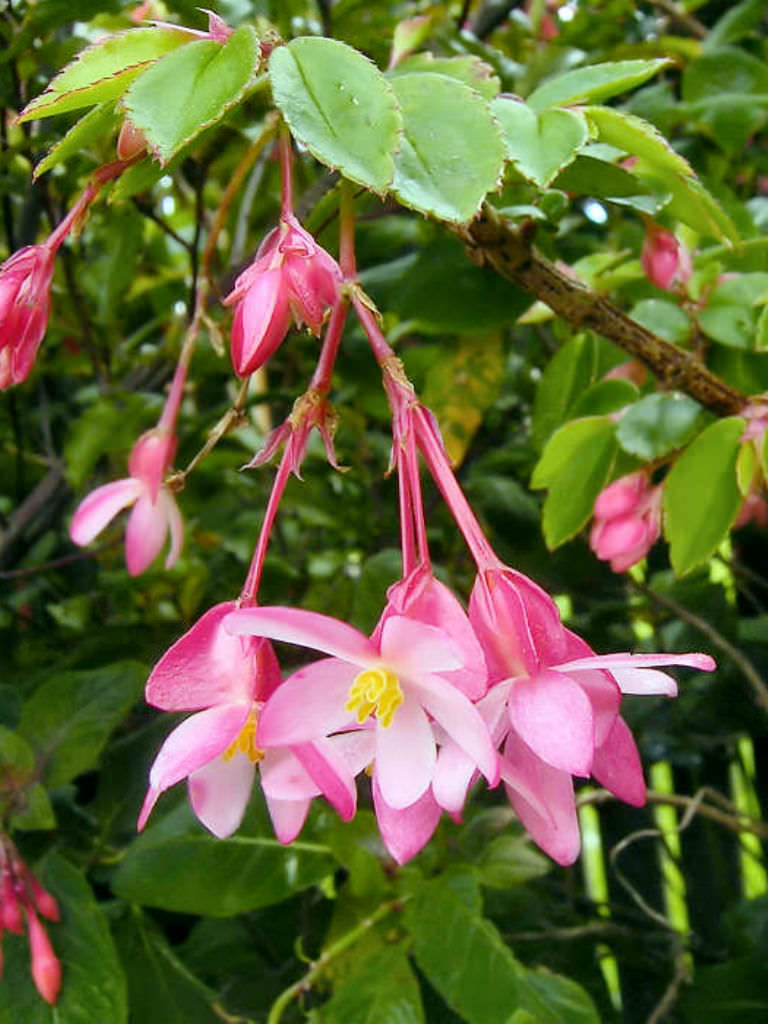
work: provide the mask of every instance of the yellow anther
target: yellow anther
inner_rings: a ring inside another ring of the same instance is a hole
[[[221,756],[224,761],[230,761],[236,754],[241,753],[248,757],[251,762],[255,764],[261,761],[264,757],[264,752],[256,746],[256,734],[258,718],[256,711],[251,709],[245,723],[236,738],[226,749]]]
[[[373,712],[384,729],[391,725],[397,708],[403,703],[404,697],[397,677],[390,670],[383,668],[367,669],[357,675],[349,691],[349,699],[345,705],[345,709],[356,714],[357,723],[362,724]]]

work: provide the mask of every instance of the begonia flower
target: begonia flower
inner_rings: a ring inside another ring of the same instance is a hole
[[[225,628],[238,635],[254,635],[310,647],[332,656],[298,670],[277,689],[260,713],[258,743],[285,747],[360,728],[369,739],[376,780],[387,806],[398,810],[411,806],[428,790],[434,774],[437,748],[433,722],[463,749],[493,786],[498,780],[498,759],[485,725],[471,701],[442,674],[463,667],[461,652],[446,631],[403,615],[389,614],[378,634],[369,638],[348,624],[318,613],[283,607],[261,607],[240,609],[226,618]]]
[[[242,377],[254,372],[272,356],[284,339],[292,320],[299,327],[304,323],[314,334],[318,335],[326,312],[338,299],[342,275],[338,264],[301,225],[291,212],[283,212],[278,226],[263,241],[252,264],[237,278],[234,288],[223,301],[225,305],[236,304],[232,330],[232,359],[235,372]]]
[[[346,820],[355,813],[354,776],[363,766],[353,740],[298,745],[292,750],[263,749],[256,742],[257,723],[264,701],[280,686],[281,673],[271,645],[266,640],[236,637],[222,629],[222,622],[236,607],[233,601],[214,606],[165,653],[151,673],[146,689],[146,702],[165,711],[196,711],[169,734],[151,767],[148,791],[137,824],[142,830],[160,794],[186,777],[192,809],[201,822],[216,836],[223,839],[234,832],[240,824],[250,796],[257,767],[276,834],[282,842],[291,842],[301,829],[313,797],[323,793]]]
[[[646,473],[640,472],[622,477],[603,489],[596,500],[594,508],[594,520],[590,535],[590,546],[600,560],[609,561],[614,572],[623,572],[644,558],[661,535],[661,521],[662,485],[653,486]]]
[[[50,290],[53,274],[55,249],[46,244],[23,247],[0,266],[0,390],[24,381],[30,373],[47,326],[50,304]]]
[[[125,549],[127,569],[132,576],[138,576],[152,564],[170,533],[170,546],[165,562],[165,569],[173,568],[181,552],[183,541],[183,521],[173,493],[161,482],[175,455],[176,437],[170,432],[157,427],[141,436],[134,446],[129,459],[129,477],[99,487],[86,497],[75,512],[70,529],[70,538],[78,545],[86,545],[98,535],[121,510],[133,505],[126,530]]]

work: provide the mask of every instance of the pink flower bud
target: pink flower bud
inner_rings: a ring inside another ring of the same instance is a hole
[[[31,972],[36,988],[44,1000],[51,1005],[56,1004],[61,984],[61,965],[54,952],[46,932],[33,911],[27,908],[27,927],[31,958]]]
[[[643,474],[631,474],[620,478],[603,490],[599,495],[595,503],[594,510],[595,517],[604,519],[624,514],[634,509],[647,490],[647,481]]]
[[[23,934],[23,919],[20,907],[12,873],[8,867],[4,867],[2,875],[2,884],[0,888],[0,926],[15,934]]]
[[[668,291],[676,281],[685,281],[691,276],[691,265],[690,255],[672,233],[649,221],[641,255],[642,266],[648,280],[659,287]]]
[[[133,158],[146,149],[147,145],[147,140],[142,130],[138,128],[126,117],[123,121],[116,145],[117,156],[122,160],[127,160]]]
[[[55,922],[60,922],[60,914],[58,904],[55,898],[46,890],[43,887],[31,873],[27,872],[26,880],[32,892],[35,905],[39,913],[49,920]]]
[[[640,472],[622,477],[602,491],[595,502],[593,526],[590,535],[590,546],[599,559],[609,561],[614,572],[623,572],[644,557],[659,537],[661,528],[661,485],[653,487],[645,473]]]
[[[0,390],[25,380],[32,368],[41,341],[46,329],[50,303],[50,289],[53,272],[53,252],[46,244],[23,247],[0,266]]]

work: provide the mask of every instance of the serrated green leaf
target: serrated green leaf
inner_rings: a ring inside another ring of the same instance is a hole
[[[123,104],[134,125],[143,131],[154,154],[161,163],[167,164],[173,155],[203,131],[223,118],[227,112],[240,102],[255,82],[262,61],[258,35],[250,25],[241,25],[223,45],[211,39],[197,40],[158,61],[135,81],[124,97]]]
[[[588,141],[590,133],[589,124],[581,113],[562,109],[549,109],[538,113],[521,101],[510,97],[502,96],[494,100],[491,106],[492,112],[502,127],[504,143],[508,157],[522,175],[542,188],[547,187],[564,167],[574,159],[579,148]]]
[[[683,575],[710,557],[726,536],[738,512],[741,499],[736,477],[736,463],[745,421],[737,417],[729,417],[710,425],[691,444],[675,463],[665,480],[664,497],[664,521],[665,535],[670,545],[670,557],[676,574]]]
[[[642,180],[647,180],[656,190],[669,194],[670,198],[665,207],[665,212],[670,216],[678,219],[700,233],[712,236],[722,240],[737,241],[739,236],[735,226],[729,217],[714,198],[698,179],[685,175],[681,176],[677,171],[662,167],[654,161],[639,159],[633,168],[633,172]]]
[[[114,891],[128,901],[178,912],[225,917],[277,903],[319,882],[335,869],[336,864],[326,846],[300,841],[285,847],[270,835],[239,835],[223,840],[215,839],[193,819],[184,805],[148,830],[132,843],[121,862],[113,883]]]
[[[321,1010],[322,1024],[424,1024],[424,1014],[418,982],[411,968],[403,945],[377,951],[362,962],[357,970],[345,979]]]
[[[393,92],[386,80],[371,61],[349,46],[336,40],[302,36],[274,50],[268,63],[274,100],[290,127],[293,135],[309,149],[318,160],[354,181],[380,193],[387,189],[394,177],[394,155],[399,146],[402,121]]]
[[[541,110],[553,106],[587,102],[595,103],[635,88],[672,63],[667,59],[644,60],[639,59],[598,64],[565,72],[544,82],[526,100],[534,110]]]
[[[500,132],[492,117],[487,102],[476,92],[455,79],[440,74],[420,73],[395,77],[391,83],[402,113],[404,126],[401,147],[395,158],[396,165],[392,191],[404,205],[452,222],[466,222],[474,216],[486,194],[497,186],[503,166],[504,152]]]
[[[81,152],[95,142],[100,141],[111,134],[118,120],[112,100],[97,106],[77,122],[64,136],[61,140],[52,147],[44,158],[36,165],[33,176],[35,178],[66,160],[71,156]]]
[[[537,488],[544,486],[549,488],[543,509],[542,526],[546,544],[552,550],[572,537],[583,527],[592,515],[595,500],[609,479],[618,450],[613,421],[607,417],[592,417],[573,421],[560,428],[549,440],[534,470],[531,486]]]
[[[414,72],[426,72],[442,74],[457,79],[477,91],[487,100],[493,99],[500,91],[500,80],[489,65],[476,56],[468,55],[453,57],[436,57],[431,53],[417,53],[401,62],[386,75],[390,78]]]
[[[483,918],[458,897],[441,878],[421,884],[405,913],[406,923],[413,937],[413,950],[418,966],[452,1009],[470,1024],[498,1024],[508,1021],[518,1006],[518,987],[519,965],[491,922]]]
[[[114,663],[97,670],[54,674],[25,702],[18,732],[26,738],[44,759],[45,769],[44,781],[51,787],[62,785],[95,765],[112,731],[141,695],[148,672],[146,667],[137,662],[126,661]]]
[[[624,413],[617,427],[616,436],[623,450],[647,461],[664,456],[687,443],[701,425],[703,410],[699,403],[685,395],[674,393],[655,393],[642,398]]]
[[[562,424],[573,404],[594,380],[597,362],[597,349],[594,336],[588,333],[575,336],[557,351],[544,370],[537,389],[532,416],[532,439],[535,447],[540,450],[553,431]]]
[[[658,130],[648,122],[634,115],[610,107],[586,106],[583,112],[594,125],[598,139],[622,150],[628,154],[643,158],[650,166],[659,171],[665,171],[686,177],[693,177],[694,173],[687,161],[674,150],[670,144]]]
[[[54,854],[33,868],[35,874],[58,901],[61,913],[61,923],[46,923],[45,927],[62,967],[62,986],[57,1004],[52,1007],[43,1002],[33,984],[30,972],[29,953],[26,936],[4,935],[4,978],[0,987],[0,1024],[123,1024],[127,1023],[127,1005],[124,975],[111,938],[105,916],[84,876],[64,858]]]
[[[45,92],[31,101],[20,114],[18,120],[23,121],[67,112],[118,98],[141,73],[161,57],[188,42],[192,37],[184,31],[159,27],[133,29],[106,37],[87,47],[51,81]]]

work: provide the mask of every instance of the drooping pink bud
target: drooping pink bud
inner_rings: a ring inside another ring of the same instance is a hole
[[[599,559],[609,561],[614,572],[623,572],[642,559],[660,536],[662,485],[653,486],[646,473],[641,472],[628,475],[617,480],[602,491],[595,502],[593,526],[590,535],[590,546]]]
[[[47,326],[50,303],[50,289],[53,273],[54,253],[46,244],[23,247],[0,266],[0,389],[23,382],[31,370]]]
[[[0,887],[0,926],[15,934],[23,934],[23,919],[13,876],[10,869],[6,864],[2,872],[2,883]]]
[[[641,254],[642,267],[649,281],[668,292],[675,282],[684,282],[689,278],[692,270],[690,255],[673,234],[653,222],[649,222]]]
[[[135,126],[127,117],[123,121],[118,137],[116,145],[117,156],[122,160],[128,160],[136,156],[142,152],[147,148],[147,140],[143,131]]]
[[[32,909],[27,908],[27,927],[31,958],[31,972],[36,987],[42,998],[50,1005],[54,1005],[57,1000],[61,985],[61,965],[55,953],[45,930]]]
[[[37,880],[28,870],[26,876],[26,880],[32,892],[35,905],[39,913],[47,919],[54,922],[60,922],[60,914],[58,904],[56,900]]]

